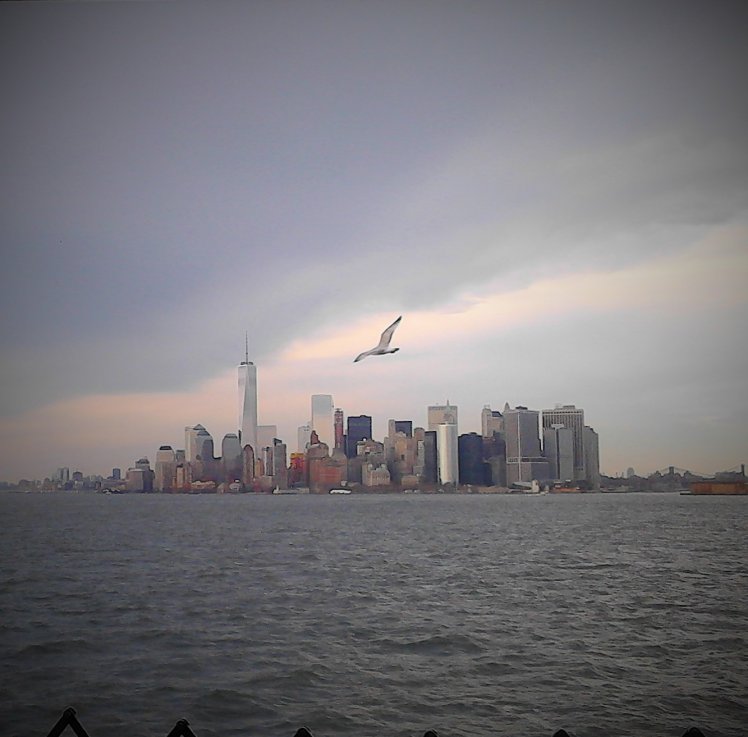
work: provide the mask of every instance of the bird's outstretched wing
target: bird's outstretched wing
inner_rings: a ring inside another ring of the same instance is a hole
[[[386,349],[389,345],[396,329],[402,318],[400,315],[395,321],[382,332],[379,342],[375,350]]]

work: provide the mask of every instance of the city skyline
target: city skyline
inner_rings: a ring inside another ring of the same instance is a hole
[[[746,7],[684,1],[673,14],[658,5],[471,3],[292,3],[0,3],[3,116],[0,120],[3,267],[0,294],[0,478],[44,477],[60,466],[106,472],[169,444],[181,448],[183,428],[202,423],[220,436],[236,431],[236,368],[248,330],[251,361],[258,370],[257,424],[275,425],[290,449],[309,414],[309,396],[328,393],[347,415],[371,414],[380,438],[388,418],[408,418],[425,427],[424,407],[449,400],[460,408],[460,432],[480,431],[482,406],[583,406],[600,437],[600,466],[607,473],[675,466],[708,473],[733,467],[748,456],[748,175],[748,101],[744,93]],[[400,314],[396,354],[352,361]]]
[[[250,442],[241,442],[236,432],[224,435],[217,455],[217,442],[202,424],[185,427],[184,449],[162,444],[155,455],[155,467],[145,455],[121,477],[121,469],[114,469],[106,480],[115,484],[117,491],[144,492],[264,492],[294,488],[306,483],[306,492],[319,493],[343,486],[435,490],[435,484],[453,489],[479,487],[504,489],[543,484],[567,491],[571,489],[600,490],[599,439],[592,427],[584,425],[584,411],[572,405],[539,411],[505,405],[503,414],[486,406],[481,413],[483,432],[458,433],[458,407],[452,404],[427,406],[428,428],[413,425],[413,420],[387,420],[387,437],[375,438],[370,416],[351,416],[346,423],[342,408],[334,409],[334,433],[330,433],[331,395],[311,395],[312,429],[307,425],[299,428],[299,448],[289,456],[287,444],[276,436],[277,426],[260,426],[262,439],[255,450]],[[558,458],[558,441],[546,435],[548,427],[568,429],[569,468],[562,473]],[[71,480],[69,468],[62,467],[43,482],[53,481],[64,489]],[[75,471],[72,480],[81,488],[95,478]],[[573,455],[576,435],[584,439],[578,457]],[[242,405],[247,385],[240,379],[238,395]],[[484,421],[487,414],[492,416],[495,426],[489,429]],[[331,435],[326,442],[320,433]]]
[[[590,481],[589,469],[585,468],[588,455],[598,473],[611,477],[632,475],[634,468],[606,470],[600,466],[599,436],[593,427],[585,425],[584,408],[557,403],[552,407],[536,409],[522,405],[510,406],[507,401],[501,411],[488,404],[483,406],[477,419],[477,431],[473,426],[475,417],[467,421],[470,428],[460,431],[458,425],[459,406],[447,400],[445,404],[432,405],[422,408],[426,421],[422,423],[412,419],[378,419],[376,423],[371,415],[348,415],[340,406],[334,409],[335,429],[332,425],[333,395],[316,395],[310,396],[313,419],[316,408],[324,425],[330,424],[328,443],[317,434],[317,440],[327,446],[330,453],[337,448],[350,457],[350,437],[343,433],[351,420],[356,423],[356,439],[371,439],[379,443],[399,432],[409,437],[415,429],[435,431],[437,441],[449,446],[454,457],[439,459],[439,475],[444,470],[448,477],[454,476],[456,465],[457,439],[469,435],[486,438],[493,434],[492,426],[499,421],[501,437],[506,439],[505,459],[509,484],[533,476],[540,467],[546,473],[546,465],[551,478]],[[160,454],[165,449],[180,454],[183,460],[192,461],[200,455],[219,461],[240,456],[242,447],[252,443],[240,442],[238,433],[229,430],[223,437],[219,451],[216,441],[220,434],[213,436],[202,423],[184,427],[183,442],[160,444],[156,453],[141,452],[136,465]],[[257,454],[253,449],[251,457],[261,459],[266,448],[280,442],[285,450],[289,442],[275,425],[257,425],[256,432]],[[318,432],[312,420],[288,434],[299,446],[296,451],[303,454],[311,432]],[[58,478],[63,470],[70,476],[70,465],[63,465],[48,474],[40,475],[27,474],[21,478],[38,480]],[[725,467],[706,472],[691,468],[685,469],[697,475],[707,476],[741,467],[741,461],[729,469]],[[242,370],[247,364],[243,361],[239,367],[238,397],[242,406],[245,393]],[[643,476],[670,468],[675,464],[666,464],[659,468],[646,470]],[[96,476],[107,478],[106,471],[83,474],[86,478]],[[359,426],[364,419],[371,432],[359,433]],[[257,393],[257,374],[254,370],[253,391]],[[531,446],[522,447],[526,436]],[[79,465],[75,472],[81,474]]]

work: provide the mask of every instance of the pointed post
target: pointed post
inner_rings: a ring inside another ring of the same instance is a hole
[[[69,707],[65,709],[57,723],[53,726],[47,737],[58,737],[69,725],[77,737],[89,737],[89,735],[77,719],[75,709]]]
[[[185,719],[181,719],[176,722],[174,728],[170,732],[167,737],[196,737],[191,729],[187,720]]]

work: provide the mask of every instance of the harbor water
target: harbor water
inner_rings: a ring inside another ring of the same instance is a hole
[[[198,737],[290,737],[304,724],[318,736],[417,735],[432,727],[443,737],[550,735],[562,726],[582,737],[681,735],[689,726],[698,726],[710,737],[741,737],[748,733],[748,497],[694,497],[675,494],[275,496],[57,494],[0,494],[3,532],[0,538],[0,733],[6,737],[45,736],[65,707],[73,706],[91,737],[148,737],[167,734],[178,718],[187,718]]]

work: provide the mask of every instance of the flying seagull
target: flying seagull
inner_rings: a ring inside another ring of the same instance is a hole
[[[381,335],[378,345],[374,348],[358,355],[353,362],[357,362],[371,355],[380,355],[397,352],[399,348],[388,349],[388,348],[395,330],[403,317],[399,316],[390,326],[385,329]]]

